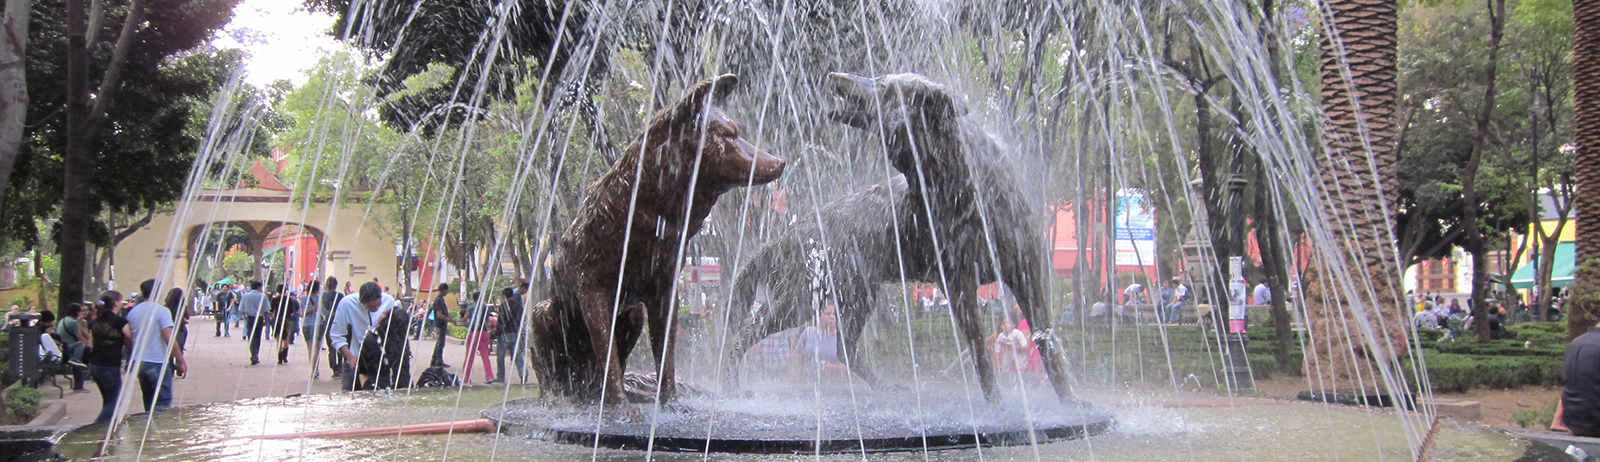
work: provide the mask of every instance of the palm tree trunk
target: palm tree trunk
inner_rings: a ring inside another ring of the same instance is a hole
[[[1309,374],[1313,357],[1323,358],[1322,372],[1334,383],[1372,389],[1372,383],[1356,385],[1349,381],[1352,371],[1369,369],[1406,352],[1405,317],[1397,302],[1396,289],[1400,286],[1390,223],[1397,197],[1395,104],[1396,84],[1397,3],[1392,0],[1327,0],[1329,15],[1322,45],[1322,107],[1328,118],[1322,137],[1327,154],[1317,157],[1323,196],[1323,221],[1336,224],[1330,229],[1346,260],[1322,263],[1349,267],[1357,287],[1345,288],[1325,271],[1310,269],[1305,282],[1308,325],[1315,340],[1316,354],[1307,356]],[[1362,340],[1358,329],[1347,329],[1347,322],[1363,322],[1380,330],[1375,338]],[[1370,292],[1361,285],[1370,283]]]
[[[1600,309],[1600,267],[1593,263],[1600,259],[1600,193],[1600,152],[1600,0],[1575,0],[1573,4],[1574,12],[1574,43],[1573,71],[1575,126],[1575,180],[1578,192],[1575,196],[1578,269],[1571,299],[1573,308],[1569,310],[1569,340],[1577,337],[1596,324],[1597,313]]]

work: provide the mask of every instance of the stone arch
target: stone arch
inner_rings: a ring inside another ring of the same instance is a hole
[[[190,257],[187,261],[189,266],[186,273],[191,275],[191,281],[183,281],[186,285],[193,282],[193,276],[204,256],[197,253],[201,238],[205,231],[220,226],[237,228],[245,233],[248,248],[253,260],[258,263],[263,261],[266,241],[272,233],[286,226],[294,226],[306,232],[316,240],[319,250],[328,248],[326,233],[320,228],[302,223],[285,221],[245,220],[221,220],[194,224],[189,227],[186,237],[185,255]],[[316,271],[319,275],[325,271],[325,259],[319,254]]]

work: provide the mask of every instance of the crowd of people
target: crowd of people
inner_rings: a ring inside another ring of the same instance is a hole
[[[1476,331],[1479,320],[1474,315],[1469,298],[1464,304],[1460,298],[1449,298],[1431,293],[1418,296],[1408,293],[1408,299],[1412,301],[1415,311],[1412,317],[1412,323],[1415,328],[1445,330],[1444,339],[1460,338],[1469,332]],[[1506,329],[1507,317],[1506,311],[1495,302],[1498,300],[1490,300],[1483,320],[1487,325],[1491,339],[1506,339],[1515,337],[1515,333]],[[1554,308],[1553,315],[1559,317],[1559,308]],[[1524,312],[1528,309],[1524,306],[1518,310]]]
[[[480,303],[479,294],[474,294],[458,315],[452,315],[449,283],[440,283],[433,292],[431,304],[413,306],[408,298],[398,298],[375,279],[353,289],[347,281],[341,291],[338,279],[330,276],[323,282],[305,284],[296,288],[274,287],[270,293],[262,292],[262,283],[221,284],[196,297],[195,304],[208,310],[216,319],[215,337],[229,337],[237,327],[248,344],[250,365],[259,365],[262,344],[277,348],[277,364],[289,364],[292,345],[303,341],[312,378],[320,378],[325,354],[326,368],[348,390],[408,387],[411,383],[409,339],[420,339],[425,330],[436,337],[429,368],[441,370],[452,367],[444,361],[444,345],[453,325],[467,328],[465,382],[472,383],[471,367],[481,358],[486,383],[505,383],[507,355],[512,357],[517,376],[527,383],[525,356],[517,345],[526,283],[501,290],[499,304]],[[498,372],[490,369],[489,356],[491,347],[498,352]]]
[[[444,360],[444,343],[453,325],[467,328],[466,382],[471,382],[470,368],[481,358],[485,383],[506,383],[506,357],[511,355],[516,375],[526,384],[528,376],[519,337],[526,284],[501,290],[499,304],[480,303],[476,293],[458,315],[452,315],[449,284],[439,284],[428,307],[412,309],[376,281],[365,282],[353,291],[348,282],[341,291],[337,278],[331,278],[289,289],[280,284],[265,292],[261,281],[200,287],[187,294],[180,288],[167,289],[163,298],[154,296],[162,290],[155,279],[143,281],[138,291],[125,298],[120,291],[106,290],[93,302],[68,304],[57,317],[52,311],[12,306],[6,314],[6,325],[38,327],[40,334],[39,357],[44,365],[60,369],[72,377],[72,391],[89,394],[87,384],[94,383],[103,401],[96,422],[112,420],[127,376],[137,381],[144,411],[156,411],[173,407],[172,380],[188,375],[186,356],[191,316],[211,315],[215,321],[214,337],[231,337],[236,329],[247,343],[250,366],[260,365],[262,345],[276,349],[277,365],[289,364],[293,343],[304,342],[312,379],[319,379],[324,366],[340,381],[342,391],[411,387],[409,334],[420,336],[423,324],[437,337],[428,369],[436,369],[434,385],[455,383]],[[498,372],[490,370],[489,354],[492,345],[498,354]]]
[[[106,291],[94,302],[69,304],[62,309],[59,319],[52,311],[32,309],[24,317],[15,305],[7,315],[7,324],[14,326],[30,325],[40,330],[39,353],[42,367],[61,368],[72,376],[73,392],[88,393],[86,382],[94,383],[101,395],[103,405],[95,421],[107,422],[115,415],[117,398],[122,392],[125,372],[131,372],[138,384],[144,411],[160,410],[172,407],[172,380],[187,375],[188,367],[184,354],[189,315],[183,289],[168,289],[165,297],[157,299],[158,283],[152,279],[140,284],[139,291],[127,299],[118,291]]]

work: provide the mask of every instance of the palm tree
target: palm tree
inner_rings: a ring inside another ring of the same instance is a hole
[[[1600,258],[1600,194],[1595,194],[1600,188],[1600,0],[1575,0],[1573,4],[1574,12],[1574,38],[1573,75],[1575,115],[1575,178],[1578,194],[1575,195],[1578,268],[1569,315],[1569,340],[1580,335],[1596,324],[1597,312],[1600,305],[1594,298],[1600,291],[1600,268],[1593,263]]]
[[[1330,231],[1343,248],[1343,262],[1325,262],[1350,268],[1356,290],[1348,291],[1313,266],[1303,281],[1309,325],[1315,340],[1314,354],[1307,356],[1307,373],[1333,382],[1339,388],[1349,392],[1347,377],[1358,370],[1366,378],[1373,369],[1370,361],[1386,362],[1405,352],[1404,321],[1397,304],[1396,289],[1400,286],[1394,243],[1389,226],[1398,190],[1396,182],[1396,59],[1398,3],[1393,0],[1325,0],[1328,12],[1322,45],[1322,107],[1327,117],[1323,138],[1326,155],[1318,156],[1325,222],[1335,224]],[[1348,326],[1353,321],[1385,329],[1377,334],[1387,339],[1389,346],[1371,351],[1358,330]],[[1349,308],[1362,305],[1364,317]],[[1357,386],[1372,390],[1371,383]],[[1360,288],[1370,284],[1370,294]]]

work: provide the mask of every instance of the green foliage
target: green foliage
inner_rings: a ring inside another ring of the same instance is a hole
[[[97,156],[88,186],[90,197],[90,242],[107,246],[112,237],[104,220],[108,212],[130,213],[165,206],[180,195],[199,141],[196,112],[204,113],[213,93],[244,58],[242,51],[217,51],[204,46],[214,31],[228,21],[238,0],[200,0],[182,3],[160,2],[151,5],[135,35],[121,75],[121,86],[111,97],[102,128],[91,148]],[[66,103],[66,24],[63,1],[57,0],[32,1],[32,19],[27,38],[27,124],[6,196],[5,222],[0,224],[0,234],[30,246],[37,245],[41,229],[39,219],[54,216],[61,204],[66,123],[60,112]],[[112,45],[118,35],[129,2],[113,0],[104,3],[105,18],[99,22],[99,43],[92,44],[89,81],[97,83],[111,57]]]
[[[1474,388],[1515,388],[1525,385],[1557,386],[1563,384],[1564,358],[1543,356],[1481,356],[1439,353],[1432,350],[1424,350],[1424,358],[1428,368],[1429,378],[1435,392],[1456,393],[1465,392]]]
[[[235,278],[236,282],[247,282],[255,273],[256,263],[252,254],[244,251],[234,250],[226,253],[224,257],[222,267],[226,274]]]
[[[1521,333],[1525,333],[1534,331],[1554,333],[1564,335],[1568,332],[1568,326],[1566,322],[1546,321],[1548,322],[1525,322],[1511,325],[1506,328]]]
[[[1402,12],[1398,60],[1404,133],[1399,155],[1400,199],[1396,219],[1400,247],[1408,261],[1446,256],[1452,245],[1463,245],[1466,232],[1477,226],[1489,239],[1491,248],[1508,247],[1493,242],[1509,238],[1508,232],[1521,232],[1537,211],[1533,192],[1542,188],[1570,200],[1571,158],[1560,147],[1572,143],[1570,78],[1571,4],[1560,0],[1534,0],[1513,3],[1497,67],[1489,68],[1488,17],[1481,2],[1415,2]],[[1492,133],[1479,165],[1475,198],[1462,197],[1462,173],[1473,150],[1476,120],[1483,106],[1487,72],[1498,75],[1490,121]],[[1479,223],[1464,223],[1461,218],[1464,204],[1478,208]]]
[[[1560,400],[1559,397],[1552,400],[1545,406],[1533,409],[1525,409],[1513,411],[1511,418],[1511,422],[1522,428],[1546,428],[1554,419],[1557,406]]]
[[[38,389],[32,387],[24,386],[20,381],[4,389],[4,398],[7,410],[7,417],[12,425],[24,425],[38,415],[41,395]]]
[[[1508,339],[1506,340],[1496,340],[1486,343],[1480,343],[1475,341],[1441,342],[1428,346],[1436,351],[1443,353],[1479,356],[1536,357],[1558,358],[1565,358],[1565,346],[1549,347],[1540,348],[1536,347],[1524,347],[1524,339]]]
[[[1516,334],[1516,341],[1531,343],[1533,347],[1546,348],[1559,347],[1564,349],[1567,339],[1566,321],[1560,322],[1527,322],[1508,325],[1507,329]]]

